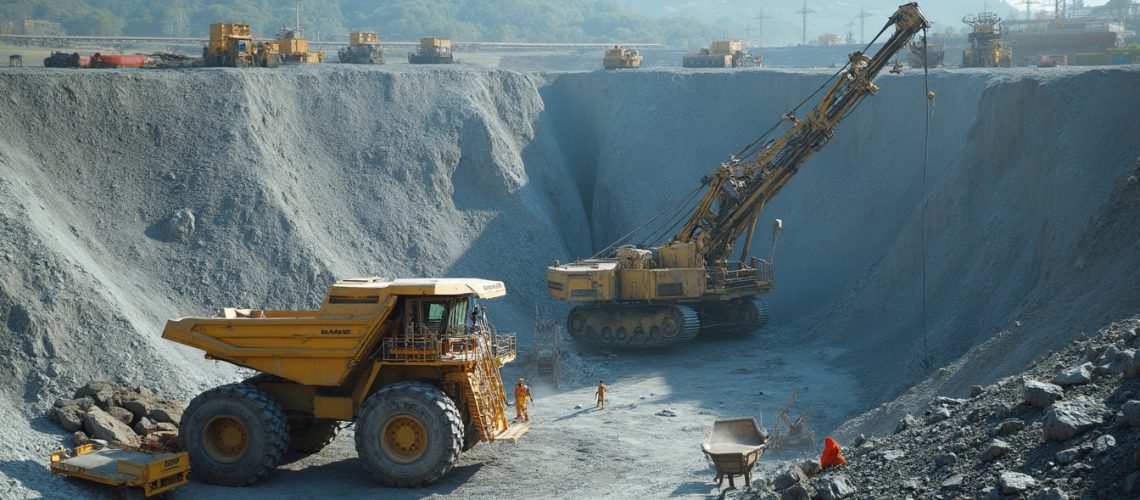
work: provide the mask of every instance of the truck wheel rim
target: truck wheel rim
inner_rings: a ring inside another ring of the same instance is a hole
[[[203,448],[212,459],[222,463],[233,463],[241,459],[249,445],[248,433],[244,425],[235,418],[228,416],[219,416],[212,419],[206,424],[205,428]]]
[[[406,464],[414,462],[424,455],[427,445],[427,432],[425,427],[414,417],[405,414],[391,417],[383,425],[381,433],[381,445],[386,454],[397,463]]]

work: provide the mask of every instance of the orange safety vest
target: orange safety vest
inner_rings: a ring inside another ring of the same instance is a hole
[[[530,399],[530,394],[529,387],[525,385],[517,385],[515,388],[515,394],[516,404],[526,404],[527,400]]]
[[[822,469],[826,469],[830,467],[841,465],[845,465],[846,461],[842,455],[841,449],[838,443],[831,437],[827,437],[825,440],[825,448],[820,459],[820,464]]]

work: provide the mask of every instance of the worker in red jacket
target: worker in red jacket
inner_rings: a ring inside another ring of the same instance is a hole
[[[840,465],[845,465],[846,461],[843,456],[839,445],[832,437],[827,437],[825,440],[825,448],[821,456],[820,461],[821,468],[824,469]]]

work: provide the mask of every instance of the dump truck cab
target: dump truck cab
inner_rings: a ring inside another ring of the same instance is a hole
[[[525,425],[510,425],[503,407],[508,403],[498,368],[516,357],[515,337],[496,333],[482,301],[506,295],[503,282],[478,279],[410,279],[389,281],[377,277],[342,280],[332,285],[318,311],[294,311],[227,308],[216,318],[186,318],[167,322],[163,338],[205,350],[207,359],[221,360],[261,372],[241,384],[231,384],[207,391],[191,402],[181,422],[183,448],[190,452],[193,474],[206,482],[230,485],[251,484],[265,477],[279,461],[285,447],[312,454],[332,441],[342,422],[355,422],[358,452],[375,479],[385,485],[409,487],[423,486],[445,475],[461,452],[481,441],[515,440],[526,431]],[[235,405],[248,407],[250,416],[233,409]],[[250,459],[249,467],[234,465]]]

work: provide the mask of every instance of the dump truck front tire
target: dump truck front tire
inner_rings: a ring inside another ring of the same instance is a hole
[[[268,394],[254,386],[245,384],[228,384],[204,392],[192,400],[181,418],[179,442],[181,448],[189,453],[192,475],[202,482],[226,486],[247,486],[263,480],[284,458],[288,440],[288,430],[285,414],[280,404]]]
[[[454,401],[438,388],[426,383],[412,382],[400,382],[383,388],[368,398],[359,413],[356,425],[356,449],[366,468],[374,479],[383,485],[408,488],[424,486],[438,480],[453,468],[458,459],[464,438],[464,425]]]

